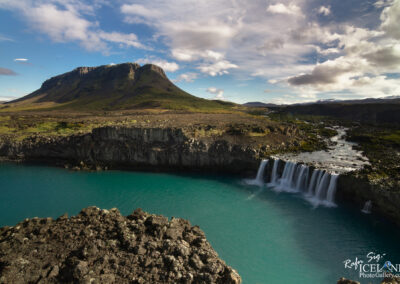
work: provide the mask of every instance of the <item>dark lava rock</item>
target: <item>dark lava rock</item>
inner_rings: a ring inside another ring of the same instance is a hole
[[[360,282],[355,281],[344,278],[340,278],[337,283],[338,284],[360,284]]]
[[[84,209],[76,216],[69,218],[65,215],[55,220],[48,218],[40,218],[26,219],[15,226],[0,228],[0,283],[165,283],[241,283],[241,278],[235,270],[225,264],[207,241],[203,232],[197,227],[192,227],[188,221],[174,218],[170,221],[162,216],[152,215],[138,209],[125,218],[117,209],[104,210],[94,207]]]
[[[396,277],[395,276],[391,277],[388,277],[383,280],[382,280],[381,284],[400,284],[400,277]],[[344,278],[340,278],[337,283],[338,284],[360,284],[360,282],[351,280]]]

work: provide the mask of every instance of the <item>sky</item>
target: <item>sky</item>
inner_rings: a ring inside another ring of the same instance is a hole
[[[400,0],[295,0],[153,0],[149,1],[117,0],[0,0],[0,100],[8,100],[26,95],[39,88],[46,79],[69,71],[80,66],[93,66],[133,62],[141,64],[152,63],[161,66],[173,82],[190,94],[209,99],[219,99],[242,103],[253,101],[283,104],[332,99],[357,99],[400,95]]]

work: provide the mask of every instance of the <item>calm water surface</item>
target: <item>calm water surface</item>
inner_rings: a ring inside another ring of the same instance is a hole
[[[139,206],[148,212],[189,219],[193,225],[199,225],[205,232],[208,239],[220,256],[240,273],[244,283],[335,283],[340,276],[357,278],[357,273],[344,268],[343,260],[347,259],[364,258],[368,252],[387,253],[386,259],[394,263],[400,263],[400,232],[391,226],[380,221],[372,216],[362,214],[357,210],[351,210],[343,208],[314,208],[299,196],[285,193],[278,194],[266,188],[260,191],[258,187],[244,185],[241,180],[231,176],[223,176],[192,174],[177,175],[172,174],[113,171],[105,172],[73,172],[58,168],[0,163],[0,226],[12,225],[28,217],[57,217],[67,212],[71,215],[76,214],[84,207],[95,205],[102,208],[118,207],[125,216]],[[368,283],[372,280],[359,280],[363,283]]]

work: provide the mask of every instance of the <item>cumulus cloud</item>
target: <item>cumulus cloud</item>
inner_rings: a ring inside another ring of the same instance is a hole
[[[384,90],[374,85],[378,80],[382,86],[384,81],[393,84],[384,74],[388,72],[398,73],[399,68],[398,55],[398,43],[400,29],[398,29],[400,0],[380,0],[374,3],[368,3],[372,9],[378,9],[374,15],[378,15],[380,23],[372,23],[364,17],[358,17],[345,21],[337,21],[332,12],[337,4],[333,2],[329,5],[315,5],[313,1],[268,0],[266,5],[264,0],[244,1],[217,0],[205,3],[194,0],[188,0],[183,3],[177,0],[166,1],[158,0],[146,2],[134,0],[120,7],[127,23],[141,23],[149,26],[156,31],[155,37],[163,42],[169,49],[170,54],[175,60],[189,62],[202,73],[212,76],[224,75],[228,73],[245,77],[252,76],[265,78],[267,82],[291,87],[293,92],[298,92],[298,99],[310,99],[324,92],[345,91],[353,95],[362,90],[359,84],[368,85],[379,93]],[[318,22],[320,18],[315,17],[315,12],[324,16],[330,16],[331,22]],[[346,15],[355,11],[345,11]]]
[[[360,28],[352,26],[344,26],[342,30],[335,34],[337,39],[335,47],[319,50],[320,54],[325,54],[330,50],[335,54],[339,54],[341,56],[316,64],[311,71],[294,76],[288,77],[287,82],[294,87],[300,92],[307,90],[313,90],[317,92],[343,92],[355,94],[361,96],[381,97],[387,95],[399,93],[398,79],[389,78],[385,74],[390,72],[399,73],[400,67],[400,43],[397,38],[399,29],[394,27],[394,21],[398,21],[400,13],[400,0],[395,0],[389,5],[387,0],[381,15],[381,24],[375,29]],[[384,3],[378,3],[380,6]]]
[[[193,72],[187,72],[189,73],[184,73],[179,75],[175,80],[172,81],[177,82],[186,82],[190,83],[194,82],[194,81],[198,76],[198,74]]]
[[[367,52],[366,54],[363,54],[363,57],[369,61],[373,66],[380,68],[385,67],[388,71],[391,69],[395,70],[399,70],[400,64],[400,44],[395,44],[397,45],[391,45],[386,47],[378,48],[375,50],[371,52]]]
[[[318,13],[323,15],[326,16],[330,15],[331,14],[331,10],[330,6],[322,6],[318,9]]]
[[[170,72],[174,72],[178,70],[179,69],[179,65],[177,63],[173,62],[169,62],[165,60],[161,59],[155,59],[143,58],[145,59],[140,59],[136,61],[137,63],[142,64],[152,64],[156,65],[160,67],[165,71]]]
[[[19,11],[29,23],[32,28],[48,36],[53,42],[79,42],[85,49],[93,51],[102,51],[107,52],[109,49],[109,43],[117,44],[121,47],[126,46],[130,46],[138,48],[145,48],[139,41],[136,35],[132,33],[127,34],[116,32],[106,32],[99,28],[99,23],[90,21],[83,16],[83,14],[94,13],[96,5],[89,5],[78,0],[74,1],[61,1],[53,0],[32,2],[28,0],[14,1],[5,1],[0,2],[0,8],[2,8]]]
[[[301,15],[301,11],[300,7],[293,3],[286,5],[282,3],[276,3],[278,4],[270,5],[267,7],[267,11],[272,13],[279,14],[299,15]]]
[[[128,23],[143,23],[148,25],[156,30],[156,37],[161,38],[166,45],[170,47],[170,55],[175,59],[181,61],[195,62],[198,68],[201,72],[209,74],[213,76],[226,74],[228,69],[236,68],[236,65],[225,59],[225,53],[221,51],[228,49],[233,39],[237,33],[240,20],[237,14],[241,12],[225,5],[232,6],[226,0],[218,1],[212,3],[208,2],[202,2],[191,0],[184,2],[173,0],[167,2],[159,0],[144,3],[137,1],[137,3],[125,4],[121,6],[121,13],[125,15],[125,21]],[[227,11],[231,13],[228,17]],[[192,7],[196,7],[195,11]]]
[[[340,78],[343,74],[350,74],[354,77],[361,68],[362,63],[358,62],[358,63],[352,60],[348,60],[344,57],[340,57],[339,59],[325,61],[324,63],[316,65],[312,72],[308,74],[303,74],[289,78],[288,80],[289,84],[296,86],[299,85],[313,85],[317,86],[326,85],[337,83]]]
[[[0,67],[0,76],[14,76],[18,74],[13,71],[13,70],[6,68]]]
[[[382,22],[381,27],[381,29],[387,33],[391,37],[396,39],[400,39],[400,30],[399,26],[400,20],[400,1],[398,0],[394,0],[391,4],[390,6],[385,7],[382,13],[380,18]]]
[[[214,99],[221,100],[225,100],[225,98],[223,94],[224,94],[224,90],[223,89],[219,89],[214,87],[209,87],[206,91],[211,94],[214,94],[215,95]]]
[[[209,74],[209,75],[213,76],[227,74],[229,73],[228,69],[233,69],[238,68],[238,66],[226,60],[222,60],[211,64],[205,64],[198,67],[199,70],[203,73]]]
[[[257,77],[285,88],[297,95],[293,100],[308,100],[314,96],[346,93],[355,97],[359,92],[376,96],[389,90],[393,91],[396,82],[384,74],[391,73],[400,74],[399,53],[400,30],[397,25],[400,21],[400,0],[379,0],[375,2],[358,0],[363,9],[344,9],[340,16],[333,12],[343,8],[342,1],[331,1],[321,6],[322,1],[300,0],[219,0],[209,1],[187,0],[154,0],[150,1],[132,0],[119,0],[120,19],[125,22],[128,31],[107,31],[101,28],[101,19],[96,10],[103,1],[63,0],[18,0],[0,0],[0,8],[12,9],[21,12],[32,27],[56,42],[76,42],[89,50],[109,51],[113,46],[147,48],[151,44],[158,48],[157,58],[171,58],[177,66],[169,65],[168,69],[172,70],[190,64],[191,70],[198,70],[199,74],[185,71],[175,79],[189,83],[198,76],[220,76],[228,73],[238,79]],[[151,30],[151,41],[144,43],[135,32],[137,27],[147,26],[145,34]],[[389,87],[384,89],[385,81]],[[324,17],[329,15],[329,21]]]
[[[189,49],[185,49],[179,48],[177,49],[172,49],[171,53],[174,58],[181,61],[193,61],[201,59],[210,60],[219,60],[225,57],[224,56],[223,54],[215,51],[210,50],[200,51]]]

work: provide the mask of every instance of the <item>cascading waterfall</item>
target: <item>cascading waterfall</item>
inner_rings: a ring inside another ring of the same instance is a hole
[[[316,206],[321,205],[331,207],[335,206],[335,199],[338,175],[333,173],[330,173],[324,170],[314,169],[310,168],[309,166],[288,161],[286,162],[281,177],[278,173],[280,160],[276,158],[273,162],[270,181],[267,185],[277,191],[292,192],[302,192],[310,202]],[[267,161],[263,160],[260,165],[257,173],[257,177],[249,182],[247,183],[260,185],[264,183],[263,177]]]
[[[299,191],[304,191],[306,188],[308,183],[309,173],[309,167],[308,167],[304,165],[300,165],[302,166],[298,167],[299,171],[299,173],[297,177],[296,188]]]
[[[257,173],[256,180],[257,181],[263,182],[263,177],[266,165],[268,164],[268,160],[262,160]]]
[[[330,175],[328,172],[325,172],[319,182],[316,190],[315,197],[316,197],[320,200],[322,200],[326,199],[326,193],[327,193],[326,189],[329,185]]]
[[[339,175],[336,174],[332,174],[331,177],[327,193],[327,197],[326,200],[328,203],[329,204],[335,204],[335,197],[337,185],[337,179]]]
[[[319,176],[322,171],[316,169],[316,170],[313,171],[310,183],[308,187],[308,192],[306,193],[310,196],[314,195],[316,184],[318,184]]]
[[[279,158],[278,160],[274,160],[273,169],[272,168],[271,179],[270,184],[276,184],[278,176],[277,177],[278,173],[277,173],[279,162]]]
[[[294,187],[293,186],[294,182],[294,178],[297,165],[298,164],[296,164],[292,162],[286,162],[282,176],[278,181],[277,188],[278,188],[283,191],[289,191],[287,192],[294,191],[295,191]]]
[[[268,160],[262,160],[258,169],[257,175],[255,179],[247,180],[244,181],[248,184],[263,186],[264,184],[264,175],[265,169],[268,163]]]

